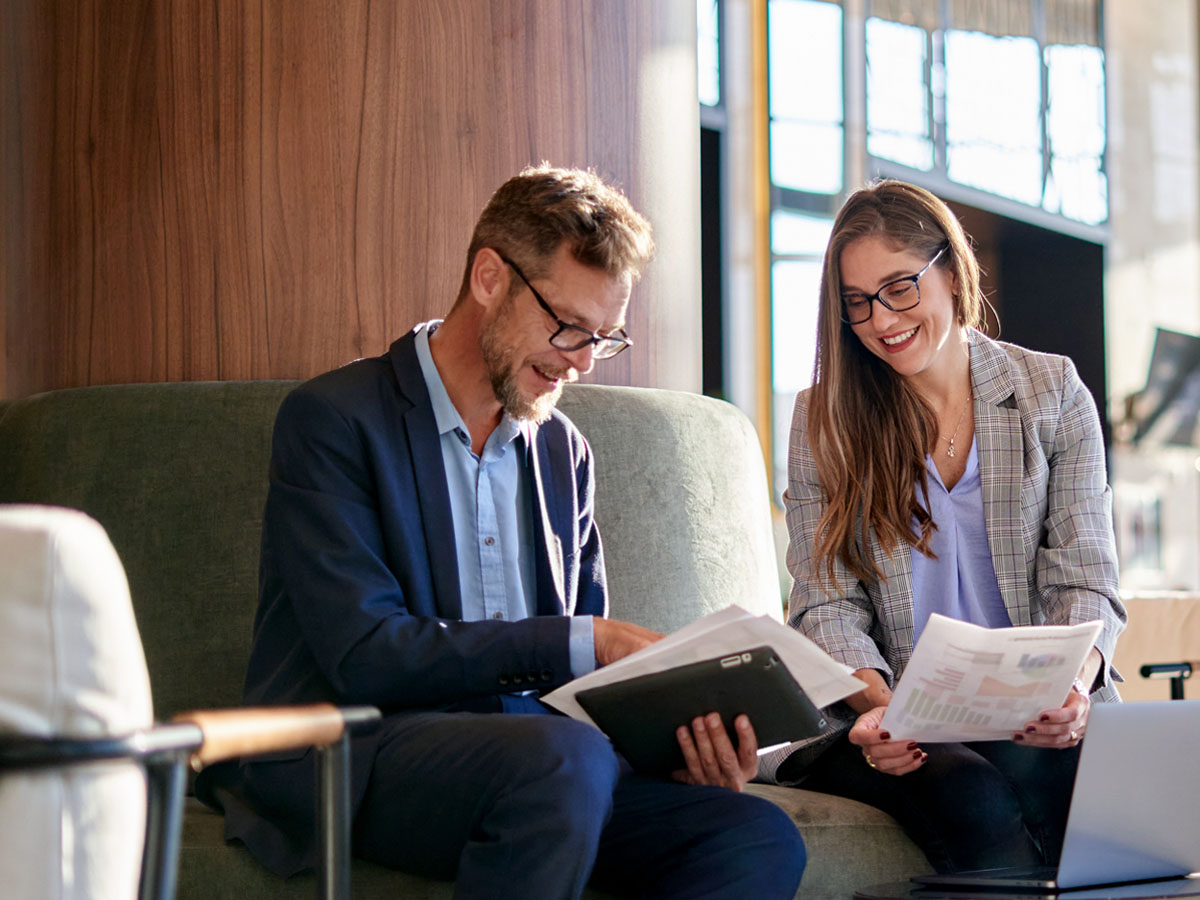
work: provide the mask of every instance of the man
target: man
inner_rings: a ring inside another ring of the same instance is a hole
[[[791,821],[773,805],[739,791],[756,769],[754,733],[742,717],[737,750],[723,729],[698,721],[680,737],[689,765],[674,782],[635,777],[595,728],[549,712],[535,696],[649,644],[660,636],[630,623],[608,620],[603,556],[594,521],[591,452],[578,431],[554,406],[563,386],[630,344],[623,328],[632,282],[653,252],[649,226],[622,195],[588,172],[526,169],[495,192],[476,226],[458,299],[444,321],[419,326],[378,358],[358,361],[300,386],[283,402],[276,425],[263,532],[260,599],[244,699],[251,704],[329,701],[378,705],[386,716],[380,730],[353,742],[354,853],[404,871],[456,880],[457,897],[578,898],[590,876],[619,891],[654,897],[792,897],[804,866],[804,847]],[[237,782],[218,792],[227,811],[227,829],[271,868],[286,875],[313,863],[311,752],[243,765]]]

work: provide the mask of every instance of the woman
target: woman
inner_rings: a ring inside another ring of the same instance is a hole
[[[885,180],[853,194],[836,219],[823,266],[815,384],[797,398],[790,443],[789,482],[785,497],[790,541],[787,562],[794,579],[789,622],[838,660],[851,666],[866,688],[832,711],[833,734],[792,748],[774,772],[777,781],[868,802],[901,822],[939,872],[1057,862],[1078,754],[1091,702],[1118,699],[1109,662],[1126,615],[1120,601],[1103,442],[1096,407],[1069,360],[990,340],[977,330],[982,306],[978,266],[959,223],[944,203],[921,188]],[[1103,629],[1063,707],[1044,711],[1009,740],[955,744],[891,741],[879,723],[921,630],[932,611],[991,627],[1103,620]]]

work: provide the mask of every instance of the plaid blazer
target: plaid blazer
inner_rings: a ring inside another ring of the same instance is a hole
[[[1098,619],[1104,623],[1097,645],[1105,660],[1093,701],[1119,700],[1114,682],[1122,679],[1110,665],[1117,637],[1127,617],[1118,595],[1118,572],[1103,440],[1095,403],[1069,359],[994,341],[974,330],[970,335],[970,363],[977,447],[987,534],[998,585],[1012,624],[1070,625]],[[833,589],[816,580],[812,554],[824,497],[807,437],[807,390],[797,397],[789,445],[789,479],[784,498],[789,536],[787,563],[794,580],[789,606],[789,622],[833,657],[855,669],[876,668],[893,687],[905,668],[913,648],[913,598],[911,553],[906,546],[889,555],[871,534],[868,552],[885,577],[861,582],[839,563]],[[773,781],[780,762],[798,751],[806,762],[816,758],[832,738],[848,729],[856,717],[848,705],[841,702],[827,711],[828,730],[822,735],[764,755],[759,775]]]

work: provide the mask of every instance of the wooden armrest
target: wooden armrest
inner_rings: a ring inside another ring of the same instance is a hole
[[[243,756],[250,756],[309,746],[324,746],[339,740],[346,728],[346,718],[338,707],[327,703],[305,706],[221,709],[193,711],[177,714],[172,721],[194,724],[200,728],[203,738],[201,745],[190,757],[195,770],[222,760]]]

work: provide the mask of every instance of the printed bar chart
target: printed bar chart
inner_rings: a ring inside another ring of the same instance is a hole
[[[933,742],[1007,739],[1043,710],[1060,707],[1070,688],[1071,682],[1101,630],[1099,621],[1075,626],[1030,626],[989,629],[934,614],[929,620],[901,678],[880,725],[896,739],[916,739]]]

